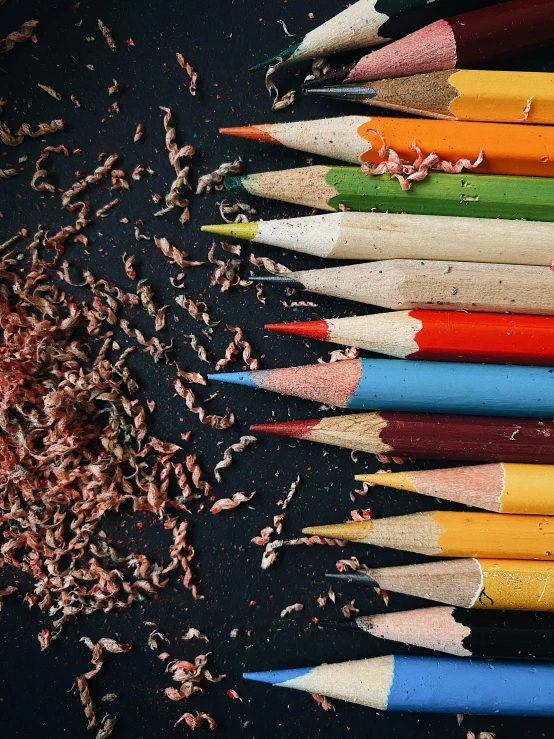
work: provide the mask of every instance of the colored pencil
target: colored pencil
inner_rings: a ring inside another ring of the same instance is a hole
[[[367,659],[303,668],[264,672],[243,673],[246,679],[309,692],[382,710],[392,710],[416,712],[538,716],[553,716],[554,664],[543,662],[473,660],[445,657],[382,656]]]
[[[545,516],[518,515],[504,516],[495,513],[440,511],[432,511],[360,522],[352,521],[344,523],[308,527],[301,529],[304,535],[339,539],[357,543],[403,550],[436,557],[477,557],[486,558],[554,560],[554,548],[551,543],[554,532],[554,518]]]
[[[290,395],[337,407],[354,409],[414,412],[533,417],[545,418],[554,416],[554,371],[548,367],[531,367],[484,364],[473,365],[453,362],[405,362],[392,359],[364,359],[366,358],[257,371],[208,374],[209,380],[268,390],[283,395]]]
[[[260,71],[282,60],[283,65],[355,49],[380,45],[393,39],[400,38],[441,18],[456,12],[485,6],[496,0],[446,0],[431,3],[427,0],[359,0],[340,13],[306,34],[299,40],[275,54],[252,66],[250,72]]]
[[[554,563],[542,561],[467,558],[435,561],[412,565],[369,569],[352,573],[330,573],[325,576],[331,580],[351,581],[370,587],[378,587],[387,591],[396,592],[467,609],[494,610],[554,611]]]
[[[308,89],[308,93],[346,100],[448,121],[473,121],[507,123],[541,124],[554,124],[554,73],[492,71],[484,70],[449,70],[401,78],[385,79],[365,84]],[[513,132],[519,139],[519,133]]]
[[[323,443],[378,455],[391,455],[395,458],[413,458],[479,461],[488,462],[554,463],[554,421],[522,418],[499,418],[495,417],[383,412],[363,413],[266,424],[255,424],[250,427],[253,432],[262,432]]]
[[[496,6],[475,10],[439,20],[412,33],[381,49],[364,56],[356,62],[310,81],[309,85],[352,83],[389,77],[396,77],[480,65],[489,60],[538,47],[552,41],[554,37],[554,2],[550,0],[511,0]]]
[[[441,160],[455,162],[461,159],[477,160],[482,150],[486,156],[474,171],[479,173],[554,177],[554,158],[550,157],[554,146],[554,130],[551,126],[515,127],[509,124],[385,117],[345,116],[346,117],[232,128],[219,128],[220,133],[266,142],[341,160],[353,164],[369,164],[375,166],[389,159],[389,148],[395,151],[404,161],[413,162],[416,157],[414,141],[425,156],[435,152]]]
[[[349,210],[368,212],[375,208],[382,211],[405,212],[416,215],[459,216],[465,217],[522,219],[538,221],[553,221],[552,204],[554,200],[554,179],[495,175],[453,174],[430,172],[424,180],[416,183],[409,192],[402,189],[398,181],[387,174],[376,176],[365,174],[360,167],[345,167],[317,165],[303,168],[229,177],[225,181],[226,190],[246,192],[256,196],[279,200],[327,211]]]
[[[554,315],[554,272],[546,267],[441,261],[405,260],[387,260],[332,268],[295,272],[278,275],[255,276],[255,281],[299,289],[397,310],[412,309],[445,309],[489,312],[506,312],[543,315]]]
[[[298,218],[201,226],[201,231],[214,233],[230,238],[239,238],[254,242],[268,244],[327,259],[374,260],[403,258],[465,261],[550,266],[553,258],[554,224],[534,221],[518,221],[494,219],[382,213],[337,212]]]
[[[495,512],[502,513],[554,515],[554,465],[530,465],[503,463],[493,464],[433,470],[425,470],[380,474],[363,474],[355,476],[356,480],[417,493]]]
[[[467,313],[459,311],[439,311],[411,310],[333,319],[265,325],[268,330],[341,344],[406,359],[454,361],[554,366],[554,317],[492,313]]]
[[[497,657],[554,659],[554,628],[539,627],[535,615],[516,613],[499,615],[494,613],[441,606],[414,610],[357,617],[352,621],[317,621],[318,627],[361,631],[377,638],[408,644],[461,657]]]

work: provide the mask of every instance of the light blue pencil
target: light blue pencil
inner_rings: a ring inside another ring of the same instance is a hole
[[[536,716],[554,716],[554,663],[526,661],[491,661],[456,658],[395,656],[385,656],[368,659],[279,671],[244,673],[243,678],[314,693],[383,710],[442,713]]]
[[[376,359],[360,359],[262,371],[209,374],[208,379],[269,390],[282,394],[296,396],[337,407],[369,410],[419,412],[476,415],[534,417],[554,417],[554,369],[547,367],[535,367]]]

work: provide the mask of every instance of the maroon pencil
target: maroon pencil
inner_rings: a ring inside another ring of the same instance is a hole
[[[524,418],[510,418],[391,412],[370,412],[358,414],[328,417],[316,419],[251,425],[251,431],[269,433],[324,443],[379,455],[399,457],[497,462],[554,463],[554,421]]]
[[[554,0],[511,0],[501,4],[439,20],[377,51],[366,55],[356,62],[341,69],[315,79],[307,85],[311,87],[342,83],[349,84],[370,80],[401,77],[416,74],[458,68],[470,69],[494,58],[513,54],[548,43],[554,38]]]

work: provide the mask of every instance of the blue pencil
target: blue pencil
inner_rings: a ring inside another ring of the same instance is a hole
[[[503,416],[550,417],[554,415],[554,372],[553,368],[497,365],[476,365],[448,362],[409,361],[382,359],[360,359],[263,371],[210,374],[208,379],[269,390],[282,394],[296,396],[337,407],[372,410]]]
[[[287,670],[246,673],[242,676],[247,679],[314,693],[383,710],[442,713],[483,714],[533,716],[554,716],[554,664],[550,663],[472,660],[459,658],[394,656],[385,656],[375,658]]]

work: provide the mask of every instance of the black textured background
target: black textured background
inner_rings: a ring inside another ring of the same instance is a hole
[[[298,536],[303,525],[344,520],[354,507],[371,507],[378,516],[442,507],[433,500],[382,489],[351,504],[354,473],[380,467],[372,457],[363,454],[355,465],[348,451],[271,437],[261,439],[237,459],[211,493],[219,499],[240,490],[258,492],[251,504],[215,517],[206,511],[193,516],[192,542],[198,550],[193,565],[204,600],[196,603],[175,579],[156,598],[120,613],[99,613],[70,622],[59,639],[41,654],[36,635],[50,620],[20,603],[31,583],[6,570],[0,572],[1,584],[18,583],[21,591],[6,600],[0,619],[0,737],[90,737],[78,696],[71,689],[75,678],[90,668],[90,652],[78,638],[110,636],[134,645],[129,655],[107,655],[101,674],[90,682],[99,718],[106,712],[119,718],[114,737],[167,737],[190,733],[185,725],[173,730],[173,724],[186,709],[210,711],[224,736],[275,739],[287,736],[465,738],[467,730],[495,732],[498,739],[533,739],[552,735],[554,722],[544,719],[466,717],[459,728],[455,716],[388,714],[337,702],[337,713],[324,713],[308,695],[242,681],[241,671],[299,666],[396,652],[417,654],[419,650],[378,642],[351,633],[320,633],[309,624],[313,617],[340,618],[340,607],[354,598],[362,613],[384,610],[383,600],[371,590],[350,584],[335,588],[338,603],[319,610],[315,599],[328,590],[323,576],[340,556],[356,556],[373,566],[417,562],[417,556],[352,546],[343,551],[328,547],[284,549],[272,569],[260,570],[261,549],[249,542],[281,510],[275,505],[298,474],[303,482],[285,518],[283,536]],[[138,163],[156,170],[135,183],[106,221],[88,226],[89,248],[67,242],[66,259],[134,291],[123,270],[122,253],[135,253],[137,273],[155,287],[156,304],[172,304],[165,336],[175,341],[175,356],[184,368],[206,372],[183,336],[194,331],[207,346],[198,324],[176,305],[169,277],[178,274],[151,242],[133,240],[133,224],[140,218],[142,233],[166,237],[198,259],[205,259],[212,238],[198,232],[201,223],[218,222],[219,193],[192,198],[192,222],[181,228],[177,211],[155,219],[152,192],[165,194],[173,177],[164,146],[161,104],[172,108],[179,144],[192,143],[198,148],[193,180],[240,153],[249,172],[306,165],[305,154],[218,136],[217,127],[369,111],[300,97],[295,107],[272,114],[262,75],[249,76],[246,67],[289,42],[277,20],[284,19],[296,38],[342,9],[341,0],[211,1],[113,2],[8,0],[0,9],[0,38],[31,18],[39,20],[38,43],[25,42],[0,58],[0,96],[9,99],[2,118],[16,131],[19,124],[64,118],[67,130],[43,140],[26,140],[18,149],[0,147],[2,165],[22,166],[21,176],[0,184],[0,242],[24,226],[32,233],[40,222],[53,232],[70,221],[60,209],[59,194],[35,193],[29,186],[35,160],[44,145],[63,143],[82,152],[51,164],[49,180],[66,189],[78,169],[93,170],[100,152],[121,154],[121,165],[129,174]],[[179,444],[181,431],[194,431],[187,452],[198,451],[203,469],[212,469],[224,448],[247,432],[250,422],[314,416],[320,412],[308,402],[220,385],[197,389],[199,399],[219,390],[221,394],[207,405],[209,412],[234,411],[238,421],[230,431],[214,431],[201,425],[172,390],[173,369],[136,352],[129,363],[141,386],[140,397],[157,401],[148,425],[156,436]],[[318,297],[318,307],[294,312],[281,306],[282,291],[266,288],[267,305],[259,305],[253,290],[209,288],[209,267],[187,271],[185,294],[207,302],[212,315],[223,320],[213,340],[211,358],[220,357],[230,337],[223,324],[242,325],[264,367],[311,362],[334,347],[264,333],[263,322],[309,319],[367,312],[366,307]],[[227,679],[180,703],[169,702],[162,690],[172,684],[155,652],[148,650],[146,621],[154,621],[169,640],[167,649],[173,657],[189,659],[206,650],[203,642],[180,640],[191,624],[209,635],[212,671],[228,673]],[[166,561],[171,535],[153,518],[123,512],[110,518],[107,528],[115,546],[143,551],[151,558]],[[245,243],[243,274],[247,275],[250,250],[299,269],[321,266],[317,260]],[[303,215],[306,210],[260,200],[254,204],[263,218]],[[546,52],[507,62],[506,67],[551,70],[552,53]],[[309,65],[297,65],[276,76],[281,92],[299,87]],[[189,96],[186,73],[176,63],[175,52],[183,53],[200,75],[198,96]],[[119,49],[112,54],[98,31],[98,16],[111,28]],[[110,198],[106,184],[89,191],[93,208],[103,205]],[[392,593],[390,608],[401,609],[426,604]],[[150,337],[153,321],[136,309],[131,318]],[[280,609],[299,601],[305,611],[280,620]],[[52,86],[64,96],[59,103],[37,88],[38,82]],[[144,126],[144,139],[135,145],[132,139],[137,122]],[[106,90],[115,76],[122,92],[110,98]],[[90,300],[90,294],[70,287],[67,294]],[[231,701],[225,693],[235,688],[245,702]],[[110,116],[107,108],[117,99],[122,113]],[[114,703],[99,703],[102,695],[116,692]],[[77,110],[69,99],[73,92],[83,105]],[[228,637],[234,627],[242,631],[239,639]],[[30,161],[19,165],[18,158],[25,153]]]

